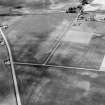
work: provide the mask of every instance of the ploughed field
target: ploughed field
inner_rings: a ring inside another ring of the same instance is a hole
[[[105,39],[104,35],[105,27],[105,23],[99,22],[90,22],[82,21],[74,22],[78,14],[70,14],[60,13],[58,14],[52,14],[40,15],[20,16],[17,20],[10,24],[8,29],[3,31],[9,42],[12,52],[14,62],[23,63],[27,63],[40,64],[40,66],[19,65],[15,65],[15,68],[18,84],[22,105],[104,105],[105,103],[104,96],[105,98],[105,75],[104,71],[100,71],[101,64],[102,64],[105,53]],[[0,46],[0,57],[3,68],[0,69],[1,73],[3,72],[4,77],[0,76],[1,80],[1,84],[4,83],[2,88],[0,90],[0,94],[4,89],[4,96],[0,95],[5,99],[4,103],[12,101],[12,103],[15,102],[13,98],[10,98],[14,96],[13,90],[13,86],[11,78],[10,68],[9,65],[4,65],[3,60],[8,58],[7,50],[5,46]],[[11,103],[6,105],[12,105]],[[2,105],[2,100],[0,104]]]

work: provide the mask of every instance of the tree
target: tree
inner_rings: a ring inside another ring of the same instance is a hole
[[[80,0],[80,1],[82,5],[88,4],[88,0]]]

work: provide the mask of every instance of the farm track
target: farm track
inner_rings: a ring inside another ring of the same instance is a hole
[[[14,11],[14,13],[8,14],[0,14],[0,16],[18,16],[31,15],[41,15],[54,14],[65,13],[65,10],[58,10],[60,11],[56,10],[44,10],[46,11],[42,10],[44,11],[37,11],[28,13],[20,12],[18,14],[18,11]]]
[[[96,71],[94,72],[98,71],[96,72],[101,72],[101,70],[95,69],[82,68],[78,67],[74,67],[70,66],[72,67],[68,66],[63,66],[53,65],[45,64],[47,65],[42,64],[28,63],[18,62],[14,62],[14,65],[19,65],[23,66],[23,65],[27,66],[31,66],[42,67],[47,67],[58,68],[67,69],[71,70],[69,69],[81,70],[92,71]],[[104,70],[103,72],[105,72]],[[8,63],[8,65],[9,65],[9,64]]]

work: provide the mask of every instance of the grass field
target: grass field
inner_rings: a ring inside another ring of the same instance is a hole
[[[53,15],[34,16],[30,16],[24,17],[18,22],[14,28],[14,25],[8,29],[5,33],[8,38],[9,42],[10,42],[13,53],[13,57],[15,61],[29,62],[38,63],[42,63],[44,62],[46,58],[55,46],[55,45],[59,39],[59,38],[63,32],[63,31],[68,24],[72,24],[71,23],[73,19],[76,15],[76,14],[68,16],[69,15],[61,14],[51,14]]]
[[[71,3],[75,4],[79,2],[79,0],[42,0],[44,1],[40,0],[29,0],[31,1],[27,0],[7,0],[3,1],[5,0],[0,0],[0,6],[9,7],[14,7],[12,8],[19,6],[24,7],[22,8],[27,7],[33,9],[47,9],[51,7],[49,6],[58,6],[59,8],[59,4],[63,4],[62,5],[69,3],[67,4]]]

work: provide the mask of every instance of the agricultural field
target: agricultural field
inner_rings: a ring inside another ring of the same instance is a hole
[[[6,31],[5,32],[6,35],[11,44],[11,46],[13,53],[13,57],[15,61],[29,62],[34,63],[40,63],[42,64],[46,59],[51,52],[52,50],[55,46],[58,41],[64,32],[63,31],[67,28],[69,28],[69,26],[72,22],[73,20],[76,16],[76,14],[68,15],[64,13],[64,14],[60,13],[61,14],[58,14],[43,15],[31,16],[21,17],[21,18],[18,23],[14,25],[14,24]]]
[[[34,15],[12,16],[1,16],[0,19],[1,24],[7,24],[9,28],[5,29],[1,29],[6,38],[9,43],[12,54],[13,61],[19,92],[20,98],[21,100],[21,105],[100,105],[105,105],[105,65],[104,67],[105,61],[105,21],[87,21],[83,19],[77,20],[78,13],[73,13],[67,14],[63,12],[56,13],[52,12],[52,10],[48,12],[46,7],[45,14],[43,13],[43,9],[38,11],[42,12],[38,15]],[[16,95],[14,87],[12,70],[11,65],[5,62],[6,60],[10,60],[9,55],[7,49],[6,43],[1,43],[2,35],[1,33],[0,38],[0,84],[1,82],[0,89],[0,105],[20,105],[20,104],[17,104]],[[57,8],[58,4],[64,4],[69,2],[72,0],[49,0],[56,4],[56,6],[49,6],[50,10],[52,7]],[[31,3],[27,0],[23,0],[28,4],[23,5],[28,7],[34,0],[30,0]],[[40,7],[36,4],[38,8]]]
[[[100,72],[95,72],[83,70],[70,69],[54,68],[38,68],[26,66],[16,66],[17,75],[19,86],[19,87],[21,98],[23,105],[36,105],[34,104],[41,105],[69,105],[67,104],[74,105],[104,105],[105,101],[104,99],[105,95],[105,74],[104,72],[98,73]]]

